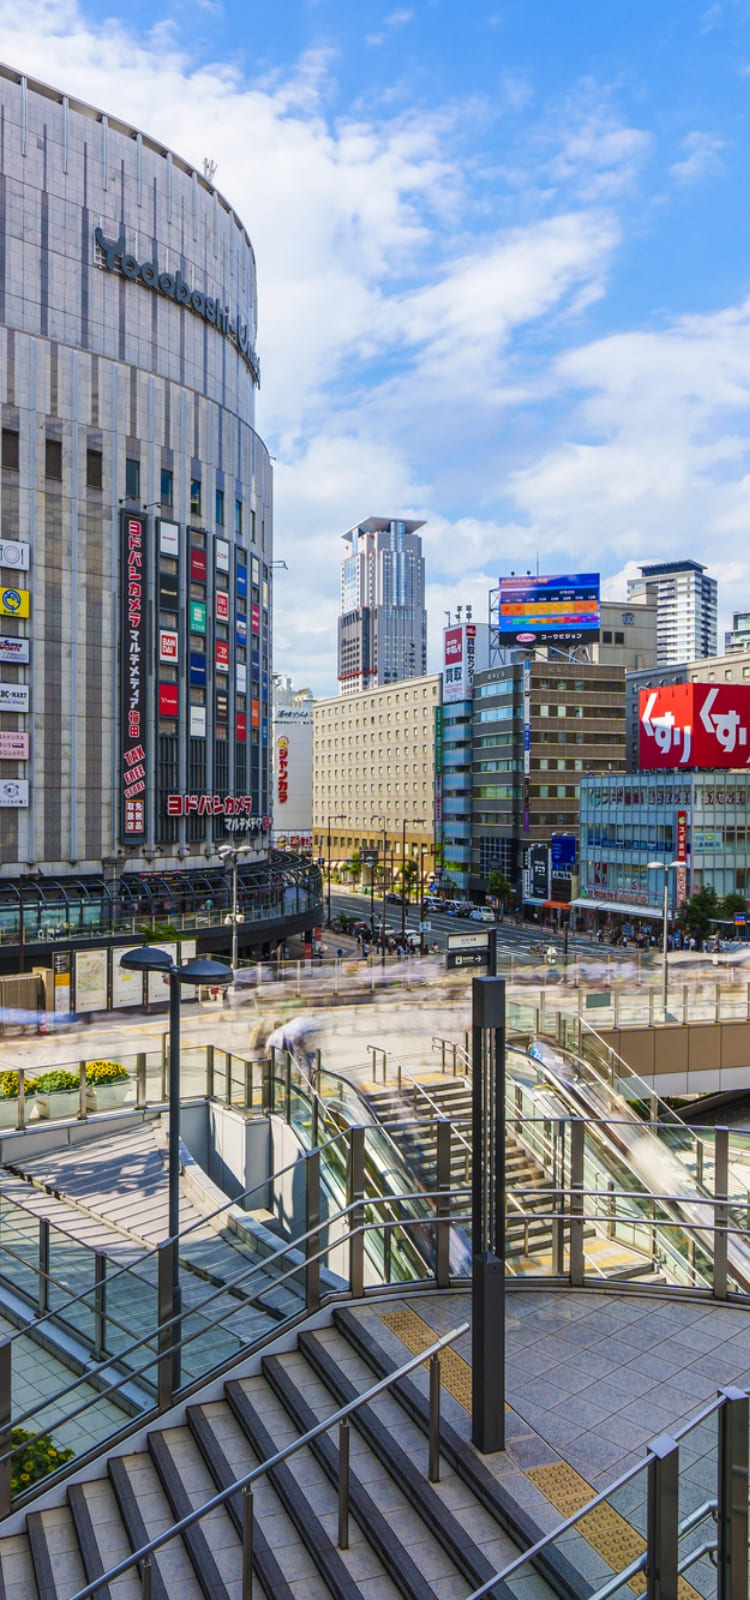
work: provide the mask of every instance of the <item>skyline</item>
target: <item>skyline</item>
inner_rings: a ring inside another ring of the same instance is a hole
[[[573,14],[552,6],[418,4],[404,9],[295,0],[273,15],[211,0],[178,9],[33,0],[21,16],[0,0],[7,64],[131,120],[193,161],[217,160],[216,183],[247,225],[258,259],[262,371],[257,424],[276,459],[276,556],[289,565],[276,579],[275,669],[322,694],[335,693],[341,534],[367,514],[424,518],[430,670],[436,668],[445,610],[468,601],[483,620],[487,589],[512,568],[563,572],[600,567],[605,597],[625,597],[627,579],[643,561],[683,556],[702,561],[719,583],[719,641],[734,609],[750,608],[748,417],[750,413],[749,225],[744,193],[750,86],[750,13],[746,4],[630,6],[627,17],[602,16],[588,0]]]

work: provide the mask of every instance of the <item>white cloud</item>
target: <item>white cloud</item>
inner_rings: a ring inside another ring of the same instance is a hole
[[[670,167],[670,173],[680,184],[691,184],[723,171],[724,167],[719,153],[725,146],[725,141],[714,135],[694,130],[681,141],[686,154],[684,158]]]

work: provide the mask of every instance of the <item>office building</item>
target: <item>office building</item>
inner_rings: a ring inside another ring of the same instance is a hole
[[[658,591],[656,585],[648,585],[625,603],[602,600],[600,607],[600,631],[598,640],[590,646],[591,659],[595,664],[616,665],[632,671],[656,666],[658,647]]]
[[[371,688],[425,675],[427,668],[427,623],[425,605],[425,573],[421,539],[417,532],[424,522],[370,517],[342,535],[348,549],[341,567],[341,610],[338,629],[338,678],[340,695],[352,695]]]
[[[111,928],[122,910],[183,909],[194,897],[218,901],[206,888],[205,870],[222,872],[218,847],[240,840],[247,848],[244,872],[267,867],[270,840],[269,701],[271,658],[272,471],[267,449],[253,426],[258,382],[256,262],[248,232],[230,204],[187,162],[135,128],[8,69],[0,69],[5,199],[0,215],[0,369],[2,532],[0,552],[0,921],[18,918],[18,880],[27,882],[28,942],[42,945],[63,928],[78,937],[102,923]]]
[[[436,780],[441,806],[442,826],[438,840],[443,872],[450,880],[453,889],[468,898],[470,889],[471,859],[472,763],[472,723],[474,678],[476,673],[486,670],[489,664],[490,630],[487,623],[475,623],[471,616],[471,607],[466,607],[466,621],[459,620],[462,608],[458,608],[457,620],[443,630],[443,696],[442,741],[438,746],[438,765]]]
[[[442,675],[435,674],[316,703],[313,712],[313,854],[319,860],[330,858],[333,867],[342,867],[363,847],[381,849],[385,826],[388,876],[399,867],[403,837],[408,855],[427,871],[434,866],[434,837],[440,826],[440,796],[435,789],[435,757],[436,727],[440,733]]]
[[[272,687],[272,842],[280,849],[310,851],[312,844],[312,789],[313,695],[309,688],[294,690],[290,677],[274,673]]]
[[[715,655],[717,648],[717,581],[707,576],[704,565],[692,560],[650,563],[641,566],[641,577],[628,581],[628,600],[634,601],[645,593],[648,587],[655,586],[658,592],[657,646],[657,664],[661,666]]]
[[[725,632],[725,652],[740,651],[746,651],[750,649],[750,612],[733,612],[732,629]]]
[[[540,904],[548,897],[523,882],[522,874],[533,848],[540,847],[539,860],[551,845],[553,834],[577,839],[579,786],[586,771],[623,772],[625,764],[625,673],[621,667],[565,660],[551,662],[526,659],[477,674],[474,681],[472,843],[471,890],[475,896],[486,894],[489,871],[499,868],[511,882],[518,895]]]

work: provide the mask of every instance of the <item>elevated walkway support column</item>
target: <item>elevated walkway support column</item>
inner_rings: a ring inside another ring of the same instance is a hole
[[[505,981],[489,975],[472,980],[472,1441],[483,1454],[504,1449],[505,1395],[504,1368],[505,1356]]]

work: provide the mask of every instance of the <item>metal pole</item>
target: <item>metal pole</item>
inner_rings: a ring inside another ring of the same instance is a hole
[[[668,1003],[668,904],[669,870],[665,864],[664,871],[663,922],[663,1012],[665,1022],[667,1017]]]
[[[331,831],[330,827],[331,817],[327,817],[327,915],[326,924],[329,928],[331,924]]]
[[[348,1532],[349,1514],[349,1466],[350,1438],[348,1418],[343,1418],[339,1425],[339,1469],[338,1492],[338,1548],[344,1550],[349,1548]]]
[[[729,1156],[729,1128],[717,1126],[715,1130],[714,1163],[714,1221],[713,1244],[713,1296],[719,1300],[727,1300],[728,1239],[727,1226],[728,1222]]]
[[[320,1309],[320,1278],[319,1235],[317,1231],[320,1219],[320,1152],[317,1148],[310,1151],[306,1158],[305,1169],[305,1199],[306,1205],[305,1228],[307,1236],[305,1248],[306,1255],[305,1284],[306,1309],[310,1314]]]
[[[438,1197],[436,1204],[436,1286],[440,1289],[448,1289],[450,1285],[450,1203],[449,1193],[451,1184],[451,1123],[449,1119],[439,1119],[436,1128],[436,1188]]]
[[[663,1435],[649,1442],[650,1459],[648,1465],[647,1510],[647,1600],[678,1600],[678,1446],[668,1435]]]
[[[142,1562],[141,1567],[141,1600],[151,1600],[152,1594],[152,1586],[151,1582],[152,1570],[151,1557],[145,1557]]]
[[[433,1353],[429,1366],[429,1442],[428,1471],[429,1481],[435,1483],[440,1481],[440,1388],[441,1380],[439,1355]]]
[[[721,1391],[725,1401],[719,1413],[717,1522],[718,1538],[717,1565],[717,1600],[748,1600],[748,1571],[747,1556],[748,1534],[748,1396],[743,1390],[727,1388]]]
[[[0,1518],[4,1518],[10,1514],[11,1506],[11,1458],[6,1454],[10,1448],[11,1422],[11,1395],[12,1341],[6,1338],[0,1345],[0,1453],[6,1458],[0,1462]]]
[[[364,1293],[364,1236],[362,1229],[364,1218],[364,1207],[358,1203],[363,1200],[365,1183],[364,1174],[365,1139],[365,1126],[352,1126],[349,1131],[349,1160],[347,1204],[353,1208],[350,1213],[349,1249],[350,1253],[350,1291],[353,1298],[361,1298]]]
[[[169,975],[169,1127],[168,1150],[168,1231],[170,1240],[174,1240],[172,1256],[172,1272],[173,1316],[179,1318],[181,1311],[181,1299],[177,1237],[180,1229],[180,1206],[179,1189],[180,1167],[180,984],[177,969],[171,968]],[[179,1321],[174,1328],[174,1387],[178,1388],[180,1380],[180,1355],[179,1351],[180,1329]]]
[[[483,1453],[504,1449],[505,1441],[505,1262],[505,984],[503,979],[484,977],[472,979],[472,1442]]]
[[[401,865],[401,940],[402,950],[405,944],[406,920],[405,868],[405,850],[406,828],[406,819],[402,820],[402,842]]]
[[[232,896],[232,966],[233,972],[236,976],[238,961],[238,929],[237,924],[238,902],[238,856],[235,848],[233,855]]]
[[[243,1491],[242,1540],[242,1579],[241,1600],[252,1600],[253,1582],[253,1494],[251,1486],[246,1486]]]
[[[382,904],[382,941],[381,964],[383,969],[385,969],[386,961],[386,858],[387,844],[386,825],[384,820],[383,831],[383,851]]]
[[[95,1356],[97,1360],[101,1360],[105,1357],[106,1345],[106,1280],[107,1258],[105,1254],[97,1250],[94,1256],[95,1278]]]
[[[25,938],[24,915],[24,884],[22,875],[19,879],[19,938],[18,942],[19,958],[19,972],[23,974],[25,966]]]

